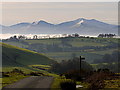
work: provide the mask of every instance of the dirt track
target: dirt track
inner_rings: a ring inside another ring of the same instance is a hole
[[[22,89],[27,90],[32,90],[30,89],[34,90],[38,89],[36,90],[49,90],[53,80],[53,77],[41,76],[30,76],[32,77],[28,77],[21,80],[17,82],[7,86],[2,89],[3,90],[24,90]]]

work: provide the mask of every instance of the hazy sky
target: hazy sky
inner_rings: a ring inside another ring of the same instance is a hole
[[[104,2],[89,2],[91,3],[85,2],[86,3],[80,2],[67,2],[69,3],[61,2],[44,2],[46,3],[39,2],[35,3],[35,2],[17,3],[19,2],[14,3],[12,2],[8,3],[8,2],[6,3],[2,3],[2,9],[0,6],[0,10],[2,10],[2,12],[0,12],[0,15],[2,15],[2,23],[0,23],[1,24],[6,25],[10,25],[22,22],[29,22],[31,23],[35,21],[44,20],[48,22],[56,24],[61,22],[68,21],[80,18],[92,19],[96,19],[102,21],[113,24],[117,24],[118,14],[118,3],[113,2],[109,3],[111,2],[102,3]]]

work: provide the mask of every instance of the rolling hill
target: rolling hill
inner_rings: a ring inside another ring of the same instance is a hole
[[[32,51],[34,51],[45,54],[48,57],[52,58],[57,61],[60,62],[63,60],[68,60],[74,57],[75,56],[79,57],[81,55],[85,57],[87,62],[92,63],[93,61],[93,60],[102,58],[104,54],[110,54],[114,51],[118,49],[118,40],[120,39],[114,38],[85,38],[77,37],[79,38],[75,37],[77,38],[59,38],[43,39],[39,39],[33,40],[35,39],[26,40],[14,41],[10,40],[6,41],[8,40],[2,41],[5,43],[19,47],[28,49]]]
[[[53,60],[47,57],[42,54],[32,51],[25,49],[20,48],[10,45],[2,43],[0,43],[0,46],[2,46],[2,63],[3,67],[14,66],[14,67],[17,66],[22,66],[33,65],[40,64],[47,65],[53,63],[51,62],[55,62]]]

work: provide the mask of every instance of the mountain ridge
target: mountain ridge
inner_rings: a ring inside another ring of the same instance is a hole
[[[78,18],[78,19],[66,21],[56,24],[50,23],[44,20],[35,21],[31,23],[27,22],[22,22],[11,25],[10,26],[13,26],[21,24],[32,24],[36,23],[37,24],[42,22],[51,24],[56,25],[58,25],[70,22],[74,21],[83,20],[93,20],[99,22],[101,22],[107,24],[106,22],[100,21],[96,19],[88,19],[82,18]],[[0,24],[0,26],[2,26],[9,27],[9,26]],[[113,25],[115,24],[109,24],[109,25]],[[115,25],[115,26],[119,26],[117,25]]]
[[[64,33],[69,34],[73,33],[88,34],[86,35],[91,34],[89,35],[93,34],[97,34],[96,35],[100,33],[113,33],[117,34],[118,33],[117,28],[119,26],[110,24],[103,22],[99,21],[95,19],[88,19],[82,18],[78,18],[78,19],[71,21],[63,22],[58,24],[54,24],[41,20],[36,22],[30,23],[19,23],[11,26],[3,27],[2,31],[4,32],[2,33],[12,33],[16,34],[14,33],[25,34],[66,34]]]

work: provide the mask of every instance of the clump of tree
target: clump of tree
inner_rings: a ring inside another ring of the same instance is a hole
[[[27,39],[27,37],[23,35],[18,35],[20,36],[13,35],[15,36],[12,36],[9,38],[2,41],[12,41],[17,42]]]
[[[117,35],[114,34],[99,34],[98,37],[107,38],[112,38]]]
[[[101,68],[102,69],[106,68],[113,72],[118,73],[120,73],[120,67],[119,69],[120,63],[120,62],[116,63],[101,63],[97,64],[96,69]]]
[[[19,41],[19,40],[16,35],[14,36],[9,38],[7,41]]]
[[[18,38],[19,39],[25,39],[28,38],[23,35],[19,35]]]
[[[81,70],[80,67],[80,62],[79,58],[76,57],[76,58],[71,59],[67,61],[63,60],[63,61],[59,63],[57,62],[53,64],[50,70],[53,72],[57,73],[61,75],[63,75],[68,79],[79,80],[77,81],[82,80],[84,80],[82,79],[86,77],[91,73],[89,72],[93,71],[93,69],[91,65],[84,61],[81,61]]]
[[[79,34],[75,33],[76,34],[72,34],[72,37],[79,37]]]
[[[120,63],[120,51],[115,51],[111,54],[105,54],[102,59],[96,59],[92,62],[95,64],[97,64],[96,68],[98,69],[99,68],[103,68],[101,69],[107,68],[111,70],[113,72],[119,73],[120,71],[119,67]]]
[[[120,51],[115,51],[111,54],[105,54],[102,59],[98,59],[93,61],[93,63],[108,63],[119,62],[120,60],[119,61],[120,57]]]

